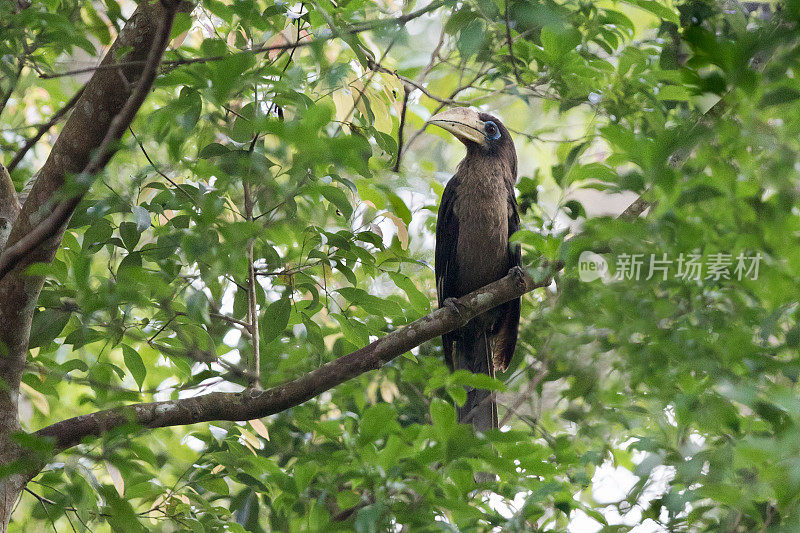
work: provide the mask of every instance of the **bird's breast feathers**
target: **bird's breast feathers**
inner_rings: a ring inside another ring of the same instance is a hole
[[[462,176],[453,207],[455,216],[459,219],[459,225],[472,224],[484,226],[486,232],[504,232],[507,237],[508,199],[508,190],[499,168],[497,169],[489,167],[478,169],[462,169],[467,171],[458,173]]]
[[[459,231],[456,249],[459,277],[459,285],[464,293],[472,291],[500,278],[507,272],[508,236],[508,211],[507,192],[502,182],[487,180],[469,187],[463,184],[459,188],[453,207],[458,223]]]

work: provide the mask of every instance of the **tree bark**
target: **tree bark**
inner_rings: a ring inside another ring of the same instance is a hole
[[[124,61],[124,67],[98,69],[85,87],[82,95],[65,125],[45,163],[38,173],[30,193],[11,227],[4,252],[24,239],[49,217],[56,203],[58,190],[64,185],[66,175],[83,171],[91,161],[92,153],[105,142],[114,122],[124,109],[131,96],[149,91],[152,77],[143,84],[136,85],[149,66],[145,58],[154,58],[157,64],[166,46],[175,9],[189,9],[192,5],[162,2],[142,1],[103,60],[104,66]],[[18,414],[19,386],[26,362],[32,317],[44,281],[41,276],[27,276],[24,271],[34,262],[52,262],[71,214],[71,210],[48,237],[30,249],[0,281],[0,466],[8,467],[20,462],[19,472],[31,458],[12,437],[20,430]],[[28,470],[0,478],[0,533],[6,532],[14,505],[31,474]],[[16,196],[12,185],[0,175],[0,206],[13,206],[9,212],[13,214]],[[121,46],[129,50],[124,56],[116,57]],[[114,129],[117,139],[124,133],[124,127]],[[106,163],[112,152],[108,151],[100,167]]]

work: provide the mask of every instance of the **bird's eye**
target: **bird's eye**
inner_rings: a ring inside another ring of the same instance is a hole
[[[489,139],[494,140],[498,139],[501,135],[500,131],[496,124],[492,121],[487,121],[484,127],[486,135]]]

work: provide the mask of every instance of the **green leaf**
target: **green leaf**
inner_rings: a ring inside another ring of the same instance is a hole
[[[461,29],[457,42],[458,49],[464,59],[468,59],[479,51],[484,40],[484,35],[485,31],[483,22],[474,17],[466,26]]]
[[[363,442],[371,442],[379,438],[387,435],[399,429],[399,425],[396,420],[397,414],[392,405],[387,403],[379,403],[379,404],[369,407],[362,416],[359,426],[359,431]]]
[[[232,52],[222,60],[209,65],[209,70],[211,74],[211,85],[217,100],[222,101],[232,92],[241,86],[248,79],[242,74],[253,66],[256,60],[254,54]]]
[[[547,25],[541,29],[541,38],[542,46],[550,58],[556,61],[560,61],[567,54],[575,49],[581,41],[581,36],[577,29],[568,26],[552,25]]]
[[[396,302],[371,295],[362,289],[351,287],[345,287],[335,290],[346,298],[351,303],[359,306],[366,311],[374,315],[391,317],[402,316],[402,311]]]
[[[30,335],[29,348],[43,347],[47,345],[60,335],[70,318],[70,314],[56,309],[46,309],[34,314]]]
[[[681,206],[689,204],[696,203],[716,198],[723,194],[715,187],[707,185],[699,185],[683,191],[682,190],[676,205]]]
[[[119,228],[120,236],[125,247],[129,251],[133,251],[140,238],[140,234],[135,223],[131,222],[121,222]]]
[[[126,366],[136,382],[140,390],[141,390],[147,371],[142,359],[138,352],[126,344],[122,344],[123,358]]]
[[[187,315],[195,322],[204,323],[209,323],[209,304],[207,296],[201,291],[192,291],[186,302]]]
[[[386,510],[386,505],[382,502],[377,502],[374,504],[366,506],[359,510],[354,525],[356,533],[376,533],[383,530],[382,523],[382,518]]]
[[[582,204],[576,200],[569,200],[564,204],[564,208],[567,214],[570,218],[574,220],[580,217],[586,217],[586,213]]]
[[[82,372],[88,372],[88,365],[84,361],[77,359],[72,359],[60,365],[60,370],[65,373],[71,372],[75,370],[78,370]]]
[[[679,23],[679,17],[676,11],[667,7],[663,3],[656,0],[626,0],[626,3],[636,6],[653,14],[660,18],[676,24]]]
[[[180,12],[175,14],[174,21],[171,30],[171,39],[174,39],[190,29],[192,25],[193,21],[191,15],[188,13]]]
[[[397,272],[390,272],[389,275],[392,280],[400,289],[404,291],[415,310],[421,314],[429,314],[431,308],[429,298],[418,289],[411,279]]]
[[[113,234],[113,229],[109,223],[105,218],[101,218],[94,221],[92,225],[88,228],[84,234],[83,243],[83,248],[92,252],[98,250],[102,245],[106,244]]]
[[[81,327],[74,330],[67,335],[64,340],[64,344],[72,345],[73,349],[77,349],[94,342],[106,338],[107,334],[104,332],[99,330],[86,327]]]
[[[658,94],[657,96],[659,100],[688,101],[692,95],[687,87],[675,85],[666,85],[659,88]]]
[[[199,152],[198,157],[200,159],[206,159],[227,154],[231,151],[226,147],[219,143],[214,142],[207,145]]]
[[[395,214],[399,216],[403,221],[407,225],[411,223],[412,216],[411,212],[403,200],[395,193],[387,191],[387,196],[389,200],[393,210]]]
[[[466,370],[458,370],[452,374],[450,379],[451,383],[481,389],[497,391],[501,391],[505,389],[505,385],[501,381],[486,374],[480,373],[473,373]]]
[[[229,493],[229,489],[228,485],[223,477],[206,477],[198,482],[199,485],[205,489],[218,494],[227,496]]]
[[[793,102],[799,98],[800,98],[800,91],[790,87],[780,87],[768,92],[763,96],[760,102],[760,106],[771,106]]]
[[[259,323],[260,329],[260,339],[262,343],[266,344],[282,336],[289,320],[291,309],[291,302],[287,296],[271,303],[265,310]]]
[[[435,399],[431,402],[430,409],[430,413],[433,425],[439,431],[441,435],[446,435],[457,425],[456,418],[456,412],[452,405],[439,399]]]
[[[353,209],[344,191],[334,186],[321,186],[320,191],[322,195],[338,209],[348,221],[352,215]]]

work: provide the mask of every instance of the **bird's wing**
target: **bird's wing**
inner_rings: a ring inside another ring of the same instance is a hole
[[[517,341],[521,302],[520,297],[503,304],[494,332],[494,343],[493,356],[495,368],[502,371],[507,369],[512,359]],[[520,228],[520,222],[517,203],[512,189],[509,193],[508,200],[508,234],[509,238]],[[508,249],[508,268],[510,269],[515,266],[521,266],[521,249],[519,245],[509,242]]]
[[[439,305],[441,306],[446,298],[459,296],[456,291],[457,273],[457,263],[456,252],[459,228],[458,220],[454,212],[454,206],[456,195],[456,190],[461,180],[457,173],[448,183],[443,193],[437,221],[435,255],[435,273]]]
[[[456,285],[458,277],[456,251],[459,227],[458,220],[454,212],[454,206],[457,188],[461,180],[460,176],[456,173],[450,180],[445,188],[439,209],[437,221],[435,255],[435,273],[438,301],[440,308],[447,298],[460,296],[456,291]],[[453,369],[452,351],[454,338],[454,333],[443,335],[443,344],[446,362]]]

